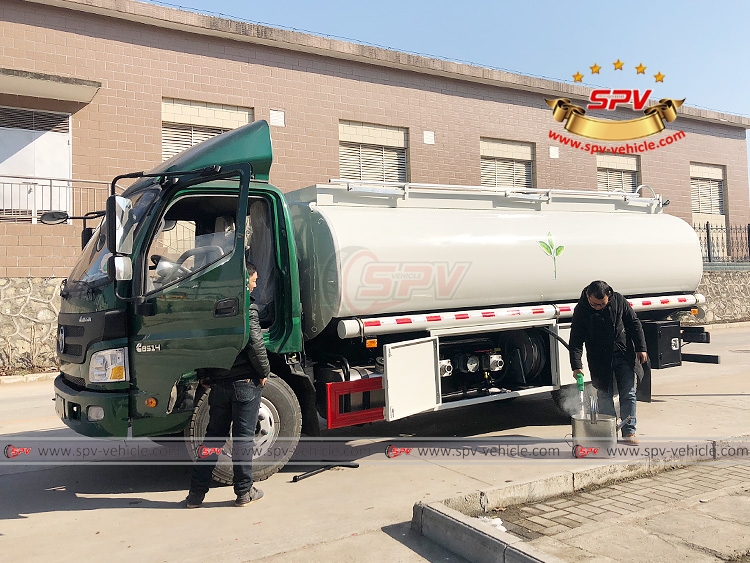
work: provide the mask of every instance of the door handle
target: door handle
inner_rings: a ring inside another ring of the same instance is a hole
[[[216,302],[214,309],[214,317],[219,318],[236,316],[239,311],[239,300],[235,297],[230,299],[224,299]]]

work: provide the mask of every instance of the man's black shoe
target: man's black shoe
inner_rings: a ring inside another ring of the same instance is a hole
[[[235,506],[241,507],[246,505],[263,497],[264,495],[263,491],[253,486],[248,492],[238,495],[235,502]]]
[[[186,508],[192,509],[194,508],[198,508],[201,506],[204,499],[204,495],[197,493],[190,492],[186,499]]]

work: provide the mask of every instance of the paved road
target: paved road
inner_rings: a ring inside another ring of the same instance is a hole
[[[522,461],[475,460],[455,461],[403,456],[389,460],[381,455],[359,459],[360,469],[334,469],[294,484],[291,478],[302,470],[291,466],[263,483],[266,498],[241,510],[231,506],[232,488],[220,487],[210,490],[204,510],[178,510],[189,481],[189,468],[85,465],[47,468],[0,466],[0,530],[3,553],[30,560],[70,560],[93,554],[114,560],[127,559],[200,561],[220,552],[223,560],[301,561],[331,559],[346,561],[458,561],[455,557],[407,531],[414,502],[429,501],[598,463],[594,460]],[[750,433],[750,392],[747,381],[750,326],[713,329],[714,343],[706,346],[692,345],[696,351],[722,354],[721,366],[694,364],[654,373],[654,403],[639,405],[639,435],[645,438],[717,438]],[[560,438],[570,432],[569,420],[555,410],[549,397],[527,397],[513,401],[447,411],[388,424],[340,430],[335,435],[361,440],[369,437],[387,443],[389,436],[487,436]],[[0,440],[10,442],[24,436],[71,436],[54,417],[51,382],[0,386]]]

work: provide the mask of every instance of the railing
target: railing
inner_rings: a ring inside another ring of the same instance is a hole
[[[110,183],[101,181],[0,175],[0,222],[25,223],[36,224],[42,213],[52,210],[66,211],[70,216],[79,216],[91,211],[104,210],[108,194]]]
[[[750,223],[746,226],[738,225],[723,227],[714,226],[708,223],[693,226],[699,238],[704,262],[709,263],[750,262]]]

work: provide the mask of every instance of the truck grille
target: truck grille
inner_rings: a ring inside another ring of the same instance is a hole
[[[74,338],[79,338],[84,336],[85,330],[84,326],[76,325],[64,325],[65,332],[66,336]]]
[[[82,356],[83,350],[82,345],[76,344],[66,344],[64,348],[64,354],[72,356]]]
[[[127,325],[124,311],[112,310],[89,313],[59,313],[58,318],[57,351],[60,358],[64,361],[79,364],[84,363],[89,348],[92,344],[105,340],[110,340],[127,336]]]
[[[63,376],[65,380],[79,387],[84,388],[86,384],[85,380],[82,378],[63,373]]]

